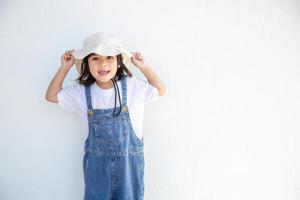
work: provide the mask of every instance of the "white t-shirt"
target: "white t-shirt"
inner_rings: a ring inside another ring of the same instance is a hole
[[[127,99],[127,104],[132,125],[135,133],[138,138],[142,139],[143,120],[144,112],[144,106],[151,102],[155,101],[159,98],[158,89],[152,85],[147,81],[135,76],[130,77],[128,76],[126,77]],[[84,85],[77,83],[76,84],[63,88],[58,92],[57,96],[59,105],[61,109],[73,112],[79,114],[81,120],[84,133],[87,138],[88,134],[88,129],[87,106]],[[115,94],[114,87],[107,89],[102,89],[95,82],[90,86],[91,92],[92,105],[93,109],[101,109],[114,108],[115,102]],[[116,81],[119,87],[120,95],[122,101],[122,90],[121,81]],[[117,100],[116,107],[120,106],[118,95]],[[116,109],[116,113],[120,110]]]

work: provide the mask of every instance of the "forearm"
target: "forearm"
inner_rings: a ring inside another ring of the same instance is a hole
[[[164,95],[166,92],[166,87],[165,85],[160,78],[156,73],[150,66],[145,64],[145,65],[139,67],[140,70],[145,76],[149,82],[151,84],[157,88],[160,96]]]
[[[59,69],[52,80],[49,85],[45,96],[46,100],[50,101],[51,102],[58,102],[57,98],[57,94],[62,88],[63,82],[67,74],[70,69],[70,67],[68,67],[61,65]]]

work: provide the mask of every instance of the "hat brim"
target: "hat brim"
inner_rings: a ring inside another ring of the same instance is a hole
[[[120,45],[116,46],[112,46],[103,44],[99,44],[99,45],[87,48],[78,49],[72,53],[76,60],[77,59],[82,59],[88,55],[92,53],[95,53],[101,55],[112,56],[117,55],[121,53],[127,54],[129,56],[132,54],[121,46]]]

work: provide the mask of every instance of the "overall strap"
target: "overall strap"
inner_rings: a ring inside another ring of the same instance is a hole
[[[86,86],[85,87],[85,95],[86,97],[87,107],[89,110],[94,109],[92,107],[91,94],[90,89],[90,85]]]
[[[122,105],[127,105],[127,90],[126,81],[126,77],[124,77],[121,79],[122,89]]]

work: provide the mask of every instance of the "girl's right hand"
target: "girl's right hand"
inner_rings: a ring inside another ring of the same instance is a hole
[[[69,50],[65,51],[65,52],[61,57],[61,65],[66,67],[69,68],[75,63],[75,59],[73,55],[72,54],[75,50],[73,49],[71,50]]]

